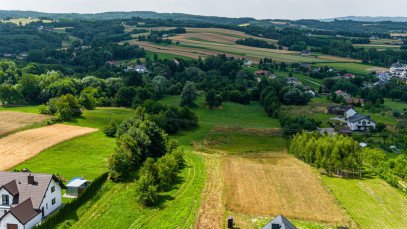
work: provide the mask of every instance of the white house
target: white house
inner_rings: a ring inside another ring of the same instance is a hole
[[[339,90],[334,93],[338,96],[336,97],[343,96],[344,99],[347,100],[345,99],[350,99],[351,98],[350,94],[347,93],[340,90]]]
[[[353,109],[352,108],[348,110],[348,112],[347,110],[345,114],[346,118],[352,117],[353,116],[357,114],[357,112]]]
[[[59,180],[58,178],[51,174],[38,174],[32,173],[28,172],[0,172],[0,193],[2,200],[0,207],[0,229],[29,229],[41,222],[41,220],[59,209],[62,203],[61,192],[66,187]]]
[[[393,63],[390,68],[390,73],[396,74],[394,73],[400,73],[404,71],[407,71],[407,64],[405,64],[397,62],[398,63]]]
[[[357,114],[348,118],[348,124],[349,128],[353,131],[368,131],[376,128],[376,122],[371,119],[370,118],[369,116],[365,116],[358,114]]]
[[[148,72],[147,68],[143,65],[136,65],[134,69],[135,71],[141,74],[146,73]]]

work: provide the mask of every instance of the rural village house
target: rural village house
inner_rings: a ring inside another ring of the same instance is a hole
[[[343,96],[343,97],[346,101],[346,99],[351,99],[351,98],[350,94],[347,93],[340,90],[339,90],[334,93],[338,96],[336,97]]]
[[[302,49],[301,55],[304,56],[308,56],[312,55],[312,52],[310,50],[306,49],[304,49],[303,51]]]
[[[245,66],[251,67],[253,64],[254,63],[250,60],[245,59],[246,60],[243,60],[244,67]]]
[[[266,76],[270,73],[268,72],[270,71],[264,70],[260,71],[255,71],[255,75],[258,76]]]
[[[346,115],[345,114],[349,109],[353,109],[353,107],[351,106],[328,106],[327,109],[328,114],[342,115]]]
[[[405,64],[397,62],[398,63],[393,63],[390,68],[390,73],[396,74],[399,73],[406,71],[407,71],[407,64]]]
[[[0,207],[0,229],[29,229],[40,223],[42,219],[48,216],[58,210],[62,203],[61,196],[61,190],[66,188],[59,180],[57,177],[51,174],[40,174],[30,173],[27,169],[27,172],[0,172],[0,193],[2,200]]]
[[[136,65],[134,68],[135,71],[141,74],[143,74],[148,72],[147,68],[143,65]]]
[[[348,118],[348,127],[353,131],[368,131],[376,128],[376,122],[371,119],[370,120],[370,116],[364,116],[360,114],[356,114]]]
[[[346,103],[349,105],[353,105],[353,106],[357,105],[361,105],[359,106],[364,107],[364,99],[361,99],[356,98],[352,99],[346,99]]]
[[[357,114],[357,111],[356,111],[352,108],[348,110],[348,112],[347,110],[345,114],[346,118],[348,118]]]

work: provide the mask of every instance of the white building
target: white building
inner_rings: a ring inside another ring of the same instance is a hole
[[[407,64],[405,64],[397,62],[398,63],[393,63],[390,68],[390,73],[395,74],[399,74],[405,71],[407,71]]]
[[[141,74],[147,73],[148,72],[147,68],[143,65],[136,65],[134,69],[135,71]]]
[[[349,128],[353,131],[368,131],[376,128],[376,122],[371,119],[370,118],[369,116],[365,116],[358,114],[357,114],[348,118],[348,124]]]
[[[59,180],[58,178],[51,174],[36,174],[28,172],[0,172],[0,193],[2,200],[0,207],[0,229],[29,229],[41,222],[41,220],[58,210],[62,203],[61,192],[65,187]]]
[[[343,96],[344,99],[347,100],[345,99],[350,99],[351,98],[350,94],[347,93],[340,90],[339,90],[334,93],[338,96],[336,97]]]

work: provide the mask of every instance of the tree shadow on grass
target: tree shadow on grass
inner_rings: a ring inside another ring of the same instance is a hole
[[[339,176],[334,173],[329,174],[324,172],[321,172],[322,175],[332,178],[342,179],[353,180],[364,180],[373,179],[377,177],[371,172],[365,171],[364,172],[363,170],[361,178],[357,172],[354,175],[351,173],[350,172],[348,176],[341,175],[343,176]]]

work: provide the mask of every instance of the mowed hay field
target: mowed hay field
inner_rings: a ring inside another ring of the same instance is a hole
[[[344,179],[333,177],[323,176],[322,179],[324,184],[331,189],[332,192],[341,203],[342,206],[346,209],[357,224],[359,228],[407,228],[407,200],[406,196],[381,179],[375,177],[371,177],[363,179]]]
[[[354,223],[343,208],[339,206],[334,196],[325,189],[315,172],[311,170],[309,166],[294,157],[283,152],[276,152],[274,153],[268,153],[241,155],[231,155],[223,157],[222,161],[225,186],[225,202],[227,210],[251,215],[268,216],[275,216],[281,214],[286,217],[316,222],[327,223],[338,225],[346,225],[352,227]]]
[[[58,144],[76,137],[97,131],[98,129],[89,128],[67,125],[57,124],[55,125],[23,131],[0,139],[0,171],[7,170],[33,157],[47,149]]]
[[[26,113],[9,111],[2,111],[4,112],[0,112],[0,136],[4,135],[8,133],[12,132],[30,125],[43,122],[49,119],[48,115]]]

